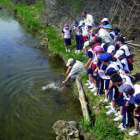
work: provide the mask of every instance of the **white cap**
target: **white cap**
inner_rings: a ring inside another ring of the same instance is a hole
[[[109,21],[108,18],[103,18],[101,22],[108,21]]]
[[[89,40],[88,42],[87,40],[84,44],[83,49],[84,49],[91,44],[90,43]]]
[[[124,51],[122,50],[118,50],[114,56],[115,58],[119,58],[118,57],[123,55],[124,53]]]
[[[114,45],[110,45],[107,50],[107,53],[113,53],[111,52],[115,50],[115,46]]]
[[[71,59],[68,59],[68,61],[66,65],[67,66],[68,66],[73,63],[74,63],[75,60],[73,58],[69,58]]]

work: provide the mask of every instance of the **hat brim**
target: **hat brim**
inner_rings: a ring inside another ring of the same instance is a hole
[[[90,45],[89,41],[86,41],[84,44],[83,48],[85,49],[86,47]]]
[[[115,50],[107,50],[107,53],[113,53],[111,52]]]
[[[70,64],[71,63],[67,63],[66,66],[69,66]]]
[[[115,53],[114,57],[117,58],[120,56],[116,54]]]
[[[133,104],[137,104],[137,102],[135,102],[134,97],[131,97],[130,99],[130,103]]]

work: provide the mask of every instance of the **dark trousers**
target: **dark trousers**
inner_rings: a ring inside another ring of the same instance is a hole
[[[76,50],[81,50],[83,46],[83,41],[81,36],[77,35],[76,36]]]

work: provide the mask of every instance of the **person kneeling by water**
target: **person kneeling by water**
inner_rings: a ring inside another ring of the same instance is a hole
[[[65,73],[68,74],[67,78],[61,83],[64,84],[71,78],[73,80],[75,80],[77,76],[78,75],[83,72],[87,72],[86,71],[84,64],[81,62],[72,58],[68,59],[68,61],[66,65],[68,68],[67,72]]]

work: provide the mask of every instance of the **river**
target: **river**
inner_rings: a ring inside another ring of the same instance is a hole
[[[44,52],[40,50],[33,48],[33,46],[37,45],[39,41],[36,35],[33,35],[25,30],[17,19],[5,9],[1,9],[0,12],[0,139],[3,140],[54,140],[55,136],[52,127],[54,123],[58,120],[65,120],[69,121],[73,120],[78,121],[82,118],[81,108],[78,100],[74,96],[72,91],[72,87],[69,82],[67,86],[60,83],[66,77],[62,74],[65,72],[65,64],[58,60],[53,58],[53,57],[49,51]]]

